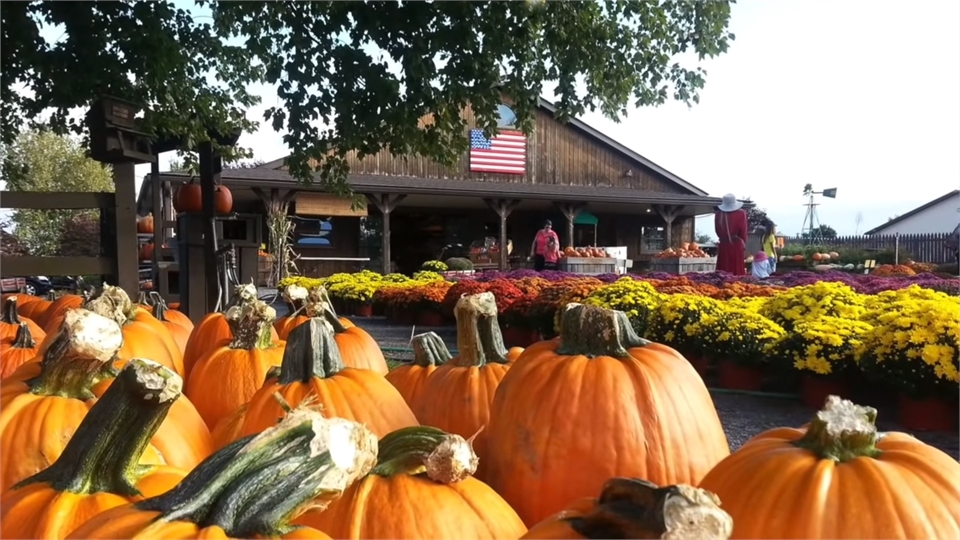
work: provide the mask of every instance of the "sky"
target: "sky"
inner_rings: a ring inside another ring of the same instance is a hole
[[[704,62],[707,82],[697,106],[672,103],[656,108],[633,109],[618,125],[599,114],[587,114],[581,119],[715,197],[728,193],[751,198],[773,218],[782,234],[799,233],[805,214],[803,185],[812,182],[814,189],[837,188],[837,199],[818,199],[819,222],[832,226],[841,235],[862,233],[960,186],[960,1],[947,0],[742,0],[733,6],[730,28],[737,36],[726,55]],[[280,134],[263,122],[257,132],[242,135],[240,145],[254,149],[255,158],[268,161],[288,155]],[[261,119],[264,109],[277,103],[276,92],[268,86],[255,87],[263,103],[247,112],[250,118]],[[698,220],[698,230],[713,235],[711,218]],[[174,153],[161,157],[164,170]],[[149,166],[139,166],[138,177],[149,172]]]

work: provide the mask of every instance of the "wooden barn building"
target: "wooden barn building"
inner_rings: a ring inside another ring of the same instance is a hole
[[[259,194],[290,197],[301,274],[318,277],[366,268],[412,273],[425,261],[454,253],[445,247],[460,244],[465,247],[486,237],[505,238],[514,246],[512,254],[490,262],[490,267],[524,267],[533,236],[546,219],[551,219],[563,246],[625,246],[637,269],[664,247],[694,240],[695,216],[712,212],[721,201],[577,119],[564,124],[555,119],[553,105],[542,99],[536,112],[536,128],[528,138],[510,130],[514,114],[508,105],[500,105],[501,134],[492,141],[471,130],[471,148],[454,167],[445,167],[422,157],[396,158],[387,151],[360,160],[351,155],[349,182],[355,192],[366,196],[366,208],[352,209],[350,203],[323,193],[320,186],[301,186],[287,173],[283,159],[252,169],[224,169],[219,180],[232,191],[236,213],[265,213]],[[186,180],[186,173],[166,172],[160,175],[161,182],[176,185]],[[140,212],[152,210],[150,189],[141,191]],[[392,264],[385,264],[385,253]]]

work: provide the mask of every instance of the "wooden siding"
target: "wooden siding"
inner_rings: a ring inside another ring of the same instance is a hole
[[[446,167],[422,156],[394,156],[386,149],[360,160],[353,151],[347,157],[352,174],[356,174],[454,179],[508,183],[524,183],[574,186],[631,188],[650,192],[689,194],[689,191],[663,178],[626,156],[582,132],[573,126],[561,123],[548,111],[537,108],[535,132],[528,138],[527,155],[527,171],[525,175],[512,175],[470,172],[468,152],[453,167]],[[463,116],[470,127],[475,126],[475,119],[470,108],[464,110]],[[624,176],[629,169],[631,176]]]

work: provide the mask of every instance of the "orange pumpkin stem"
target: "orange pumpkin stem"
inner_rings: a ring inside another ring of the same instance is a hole
[[[229,308],[224,315],[233,335],[233,339],[230,344],[230,348],[247,350],[258,349],[265,349],[272,346],[272,324],[277,316],[275,310],[267,304],[254,297]]]
[[[178,375],[161,365],[148,360],[133,359],[124,368],[102,396],[89,411],[56,461],[48,468],[20,482],[13,489],[36,483],[47,483],[57,491],[81,494],[104,492],[128,496],[139,494],[134,480],[141,457],[174,401],[181,395],[182,381]]]
[[[720,508],[720,500],[712,493],[686,485],[659,487],[645,480],[624,478],[614,478],[607,482],[595,504],[587,514],[581,516],[566,518],[571,528],[587,539],[617,538],[646,539],[676,539],[725,540],[730,537],[733,527],[733,519]]]
[[[3,306],[1,322],[13,325],[18,325],[21,323],[21,319],[18,313],[18,301],[17,296],[11,296],[6,299]]]
[[[442,338],[434,332],[427,332],[413,336],[411,343],[414,354],[413,364],[419,366],[423,367],[440,365],[450,360],[452,356]]]
[[[376,437],[361,424],[339,418],[325,418],[319,413],[303,408],[296,408],[275,426],[259,434],[239,439],[209,457],[170,491],[162,495],[136,503],[137,510],[161,513],[153,524],[157,526],[175,521],[191,522],[201,527],[220,526],[229,538],[277,537],[293,529],[288,523],[310,506],[324,506],[339,495],[357,479],[367,474],[376,462]],[[140,536],[151,537],[149,527]]]
[[[36,347],[36,343],[30,331],[28,324],[25,322],[20,322],[15,338],[11,345],[12,348],[25,349],[31,349]]]
[[[454,313],[457,321],[457,338],[458,356],[450,360],[451,364],[463,367],[475,366],[479,367],[489,363],[508,364],[507,352],[497,318],[497,308],[494,294],[487,292],[477,294],[464,296],[459,299],[454,309]]]
[[[472,475],[476,470],[479,460],[472,447],[471,442],[458,435],[447,433],[437,428],[426,426],[414,426],[393,431],[382,438],[379,443],[379,452],[377,465],[371,472],[378,475],[387,477],[402,474],[414,475],[424,473],[433,481],[444,484],[456,483]]]
[[[285,301],[293,307],[290,314],[291,316],[303,310],[311,293],[304,287],[293,284],[284,288],[282,295]],[[286,215],[284,215],[284,219],[286,219]]]
[[[811,451],[821,459],[827,459],[839,462],[844,462],[860,457],[877,457],[882,452],[875,447],[879,437],[876,426],[877,410],[871,407],[860,406],[836,396],[828,396],[823,409],[817,412],[803,437],[795,442],[797,446]]]
[[[626,314],[622,312],[578,303],[566,304],[561,316],[560,327],[560,345],[557,350],[557,354],[566,355],[606,356],[616,358],[629,357],[628,349],[649,345],[650,342],[640,337],[634,330]]]
[[[42,358],[40,375],[28,381],[32,393],[39,395],[53,395],[83,399],[94,398],[91,388],[96,382],[113,374],[112,362],[123,342],[122,330],[116,322],[86,309],[71,309],[66,312],[62,323],[56,335],[47,347]]]
[[[325,318],[311,318],[310,320],[298,326],[289,334],[279,372],[278,383],[284,385],[296,382],[306,383],[313,378],[327,378],[343,370],[345,366],[335,338],[334,329]]]

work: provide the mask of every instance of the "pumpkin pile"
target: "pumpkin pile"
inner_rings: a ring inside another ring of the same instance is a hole
[[[561,253],[561,257],[601,258],[607,258],[608,256],[604,248],[594,247],[593,246],[576,248],[568,245]]]
[[[559,337],[522,349],[503,346],[495,295],[489,292],[465,295],[456,301],[457,352],[454,356],[435,332],[413,337],[414,362],[386,373],[382,351],[370,335],[335,313],[324,290],[287,291],[296,311],[279,320],[250,284],[238,287],[225,311],[208,315],[192,329],[154,295],[133,302],[115,286],[60,302],[8,295],[0,328],[5,372],[0,388],[0,537],[45,539],[222,538],[466,539],[671,538],[960,538],[960,462],[904,433],[877,433],[876,411],[832,396],[807,426],[762,432],[731,455],[710,394],[692,365],[672,348],[639,338],[623,312],[569,302],[561,311]],[[183,328],[186,344],[173,336]]]
[[[691,258],[705,258],[710,257],[695,243],[690,243],[684,242],[676,249],[670,247],[656,254],[654,257],[660,259]]]

